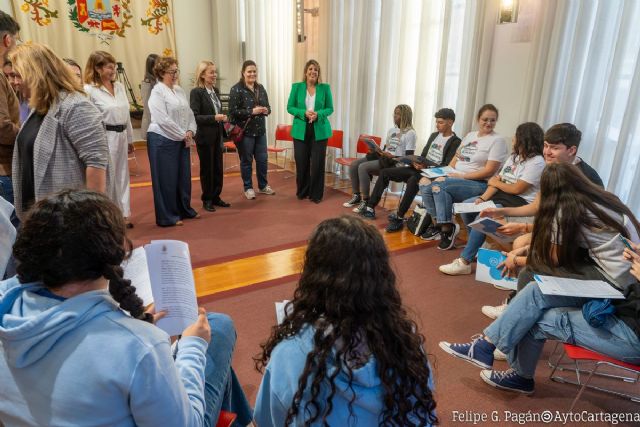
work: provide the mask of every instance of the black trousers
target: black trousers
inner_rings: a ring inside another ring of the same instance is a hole
[[[223,156],[221,142],[217,142],[213,144],[198,144],[196,145],[200,163],[200,180],[202,191],[202,201],[216,202],[220,200],[220,196],[223,184]]]
[[[308,197],[312,200],[321,200],[323,196],[325,175],[325,163],[327,143],[327,139],[315,141],[313,123],[307,123],[304,140],[294,139],[294,154],[296,165],[296,179],[297,189],[296,194],[299,199]]]
[[[393,167],[391,168],[385,168],[380,171],[379,176],[373,189],[368,202],[368,206],[375,207],[379,202],[390,181],[406,183],[406,189],[398,207],[397,214],[400,218],[406,214],[419,190],[419,183],[421,176],[421,172],[411,167]]]

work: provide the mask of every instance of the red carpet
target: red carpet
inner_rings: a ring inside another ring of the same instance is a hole
[[[453,411],[469,411],[490,416],[494,410],[503,419],[505,411],[525,413],[530,410],[537,413],[546,410],[566,412],[577,392],[576,386],[555,383],[548,379],[550,370],[545,363],[555,343],[548,343],[537,371],[535,395],[528,397],[502,392],[486,385],[479,377],[480,369],[445,354],[438,346],[438,341],[467,342],[472,334],[480,332],[491,321],[480,313],[481,305],[497,305],[507,294],[488,285],[476,282],[470,276],[456,277],[441,275],[436,267],[457,255],[457,251],[440,251],[432,246],[396,255],[392,257],[399,279],[399,286],[405,303],[411,310],[426,338],[426,347],[434,367],[438,410],[442,425],[464,425],[453,421]],[[254,369],[251,358],[259,352],[259,344],[266,339],[275,320],[274,301],[291,298],[296,283],[261,285],[207,298],[206,309],[227,313],[234,319],[239,335],[234,361],[234,365],[250,401],[254,401],[261,377]],[[587,390],[575,410],[591,412],[638,412],[637,404]],[[518,425],[514,423],[488,421],[479,425]],[[498,369],[507,369],[507,362],[495,362]],[[568,423],[564,425],[585,425]]]

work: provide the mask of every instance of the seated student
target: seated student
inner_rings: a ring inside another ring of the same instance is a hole
[[[371,151],[364,157],[353,162],[349,167],[349,172],[352,185],[353,195],[343,206],[347,207],[358,206],[352,210],[358,213],[365,211],[369,195],[371,179],[371,175],[378,175],[383,168],[392,167],[396,165],[395,157],[414,153],[417,137],[412,125],[412,109],[407,105],[402,104],[395,107],[393,116],[394,126],[388,132],[383,150]]]
[[[0,283],[0,417],[7,426],[84,425],[125,426],[215,426],[221,408],[235,412],[242,426],[252,421],[250,409],[230,365],[236,335],[231,318],[221,314],[207,314],[201,307],[198,320],[184,330],[173,356],[168,335],[152,324],[166,313],[146,313],[129,280],[124,279],[121,263],[131,249],[131,243],[125,235],[125,223],[120,209],[103,194],[86,190],[66,191],[39,200],[26,215],[14,246],[18,276]]]
[[[571,123],[561,123],[552,126],[545,132],[543,153],[546,164],[557,163],[567,163],[576,165],[586,178],[599,187],[604,187],[603,182],[595,170],[577,155],[578,148],[581,140],[581,132]],[[508,223],[498,229],[501,233],[511,235],[526,233],[515,240],[513,251],[509,252],[505,264],[506,270],[514,277],[518,277],[519,269],[527,264],[526,259],[533,223]],[[481,217],[499,218],[504,217],[527,217],[534,216],[539,208],[539,192],[532,203],[519,207],[506,207],[486,209],[480,213]],[[490,318],[495,318],[503,312],[507,302],[497,306],[482,306],[482,312]],[[529,282],[519,280],[520,287]]]
[[[508,156],[507,145],[505,139],[494,131],[498,116],[498,109],[493,104],[486,104],[480,108],[477,117],[479,127],[478,131],[467,134],[461,143],[457,154],[449,165],[456,170],[445,177],[436,178],[433,182],[420,186],[422,202],[431,218],[427,220],[430,225],[421,237],[425,240],[434,240],[440,237],[439,249],[446,250],[453,248],[460,227],[452,221],[453,204],[481,194],[487,189],[487,180],[494,175]]]
[[[311,236],[300,280],[284,322],[274,328],[270,337],[262,346],[263,352],[256,357],[256,367],[261,371],[266,367],[256,401],[254,416],[258,426],[298,426],[307,425],[364,426],[385,425],[408,426],[430,426],[438,422],[435,411],[436,405],[432,392],[433,380],[427,357],[423,349],[424,337],[418,332],[416,323],[408,317],[401,300],[385,243],[376,228],[355,217],[344,216],[321,222]]]
[[[426,165],[414,161],[410,167],[401,166],[383,169],[380,173],[368,202],[367,209],[370,217],[375,217],[375,209],[390,181],[399,182],[406,182],[406,188],[396,213],[389,216],[389,223],[386,229],[387,233],[399,231],[403,228],[405,214],[409,209],[419,189],[419,182],[422,175],[420,171],[427,167],[447,166],[455,154],[461,142],[460,138],[451,130],[455,119],[455,114],[453,110],[446,108],[442,108],[435,114],[437,131],[431,134],[421,155],[426,159]]]
[[[566,163],[555,163],[547,166],[541,178],[540,205],[535,219],[530,254],[526,262],[531,271],[542,274],[580,279],[604,280],[628,295],[635,280],[630,271],[631,263],[622,257],[625,247],[620,235],[637,242],[640,225],[630,210],[614,195],[593,184],[573,165]],[[482,379],[494,387],[527,394],[534,392],[534,375],[540,355],[546,339],[552,339],[581,346],[625,362],[640,364],[640,337],[637,329],[623,318],[609,316],[600,327],[592,326],[584,317],[581,307],[593,300],[588,298],[544,295],[535,281],[531,281],[514,298],[501,316],[485,329],[484,333],[465,344],[440,343],[440,347],[448,353],[486,369],[481,372]],[[500,372],[492,370],[495,347],[507,354],[510,370]]]
[[[480,196],[464,201],[479,203],[491,200],[498,206],[514,207],[527,205],[533,201],[538,191],[540,179],[545,163],[542,153],[543,149],[543,129],[535,123],[529,122],[518,126],[514,139],[513,151],[498,174],[489,180],[487,190]],[[439,270],[443,273],[451,275],[471,274],[471,265],[486,238],[485,234],[477,230],[468,227],[468,238],[467,243],[459,258],[448,264],[440,266]],[[468,225],[476,219],[477,214],[461,214],[464,224]]]

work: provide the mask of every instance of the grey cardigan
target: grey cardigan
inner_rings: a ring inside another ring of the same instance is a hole
[[[35,200],[39,201],[49,195],[64,189],[84,188],[86,181],[86,166],[107,170],[107,194],[113,201],[116,197],[113,184],[113,170],[109,167],[110,159],[107,141],[101,113],[86,96],[77,92],[71,93],[61,92],[57,102],[54,102],[45,116],[34,143],[34,174]],[[22,166],[20,149],[16,146],[13,154],[12,173],[14,188],[15,207],[18,217],[22,219]]]

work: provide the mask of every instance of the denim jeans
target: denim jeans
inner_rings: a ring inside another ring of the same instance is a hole
[[[11,176],[0,176],[0,197],[2,197],[6,200],[13,205],[14,203],[14,196]]]
[[[240,162],[241,174],[245,191],[249,189],[253,188],[252,179],[252,164],[255,157],[256,168],[256,172],[259,189],[265,188],[268,184],[267,179],[268,159],[266,135],[254,136],[244,135],[244,136],[239,148],[240,154]]]
[[[507,355],[510,367],[514,369],[518,375],[528,378],[533,378],[538,361],[546,339],[552,339],[580,346],[628,363],[640,364],[640,339],[628,325],[614,316],[610,316],[602,327],[594,328],[587,323],[582,314],[581,308],[589,299],[574,297],[547,295],[543,294],[536,283],[532,282],[525,286],[508,305],[504,313],[484,330],[484,334],[502,351]]]
[[[438,224],[447,223],[451,223],[453,214],[453,203],[457,203],[482,194],[486,190],[487,186],[486,182],[446,177],[444,181],[438,182],[434,181],[430,184],[425,186],[420,186],[423,203],[428,213],[435,219]]]
[[[461,213],[460,215],[467,229],[468,240],[460,256],[463,259],[468,262],[473,262],[479,250],[486,240],[486,235],[476,230],[469,227],[469,224],[474,221],[478,217],[478,213]],[[463,201],[465,203],[474,203],[477,198],[475,196]],[[497,204],[496,207],[502,207],[502,205]]]
[[[251,409],[231,365],[232,356],[236,341],[236,332],[230,316],[218,313],[208,313],[207,317],[211,328],[211,341],[207,349],[205,373],[205,425],[213,427],[217,422],[221,409],[235,413],[239,416],[233,425],[240,425],[245,426],[251,422],[253,416]]]

